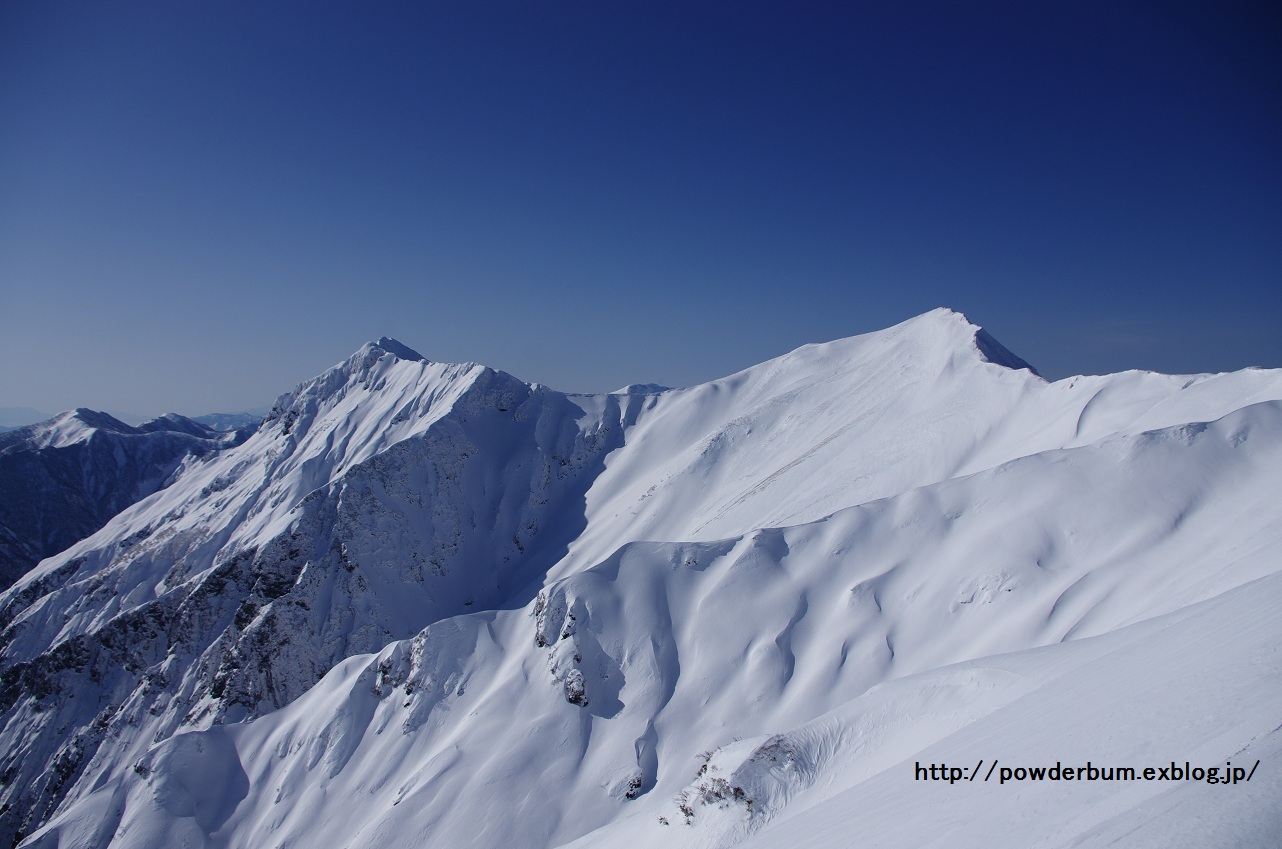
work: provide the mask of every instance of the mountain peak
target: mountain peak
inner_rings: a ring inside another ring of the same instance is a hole
[[[967,335],[971,337],[974,345],[983,360],[989,363],[1014,370],[1026,369],[1032,374],[1040,377],[1040,373],[1030,364],[1006,348],[981,326],[970,319],[962,312],[946,307],[939,307],[903,322],[900,326],[912,326],[931,327],[943,325],[965,325]]]
[[[176,413],[170,412],[142,423],[136,428],[139,432],[146,433],[165,431],[182,433],[201,438],[215,438],[221,435],[217,431],[188,417]]]
[[[0,596],[0,736],[22,742],[0,790],[0,841],[59,843],[101,834],[100,846],[210,838],[232,845],[359,843],[377,830],[387,844],[469,845],[497,799],[542,795],[485,833],[488,845],[551,846],[831,845],[866,822],[846,816],[903,793],[880,832],[892,841],[916,808],[938,802],[910,769],[877,765],[979,760],[996,729],[1019,728],[1004,759],[1044,759],[1047,721],[1079,740],[1157,687],[1188,710],[1131,722],[1132,736],[1093,756],[1124,764],[1135,750],[1190,752],[1216,734],[1222,758],[1271,738],[1267,711],[1225,730],[1218,704],[1282,692],[1259,658],[1282,644],[1270,606],[1282,593],[1282,574],[1262,577],[1282,541],[1269,463],[1282,452],[1282,371],[1191,379],[1136,373],[1047,384],[963,314],[940,308],[884,330],[807,346],[721,379],[658,395],[633,384],[624,396],[564,395],[475,364],[425,363],[392,339],[380,339],[282,397],[258,436],[208,460],[136,475],[109,438],[50,456],[48,482],[75,484],[66,502],[92,508],[102,493],[147,495],[78,542],[37,550],[0,509],[0,558],[12,538],[33,568]],[[0,495],[39,508],[28,528],[52,525],[42,491],[0,466]],[[1233,686],[1189,702],[1182,684],[1189,656]],[[999,812],[984,822],[1003,843],[1045,843],[1045,833],[1010,829]],[[1116,821],[1118,834],[1144,829],[1153,817],[1144,793]],[[335,806],[333,800],[367,798],[371,787],[392,788],[407,804]],[[1072,693],[1099,683],[1116,697],[1083,713]],[[964,799],[948,813],[958,821],[977,807]],[[1055,829],[1061,800],[1041,799]],[[932,822],[903,842],[920,846]],[[1045,704],[1069,705],[1048,720]]]
[[[391,354],[402,360],[427,361],[425,357],[411,348],[390,337],[383,336],[374,341],[367,343],[365,347],[372,349],[376,348]]]
[[[136,429],[126,423],[107,413],[82,407],[58,414],[51,421],[61,424],[77,421],[89,427],[122,433],[134,432]]]

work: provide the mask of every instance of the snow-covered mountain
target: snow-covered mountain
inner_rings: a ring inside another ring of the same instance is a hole
[[[257,428],[268,410],[264,409],[253,411],[226,413],[214,413],[193,417],[192,420],[221,432],[226,432],[242,430],[251,431]]]
[[[806,348],[709,384],[679,390],[637,385],[607,395],[565,395],[481,366],[436,364],[385,338],[284,396],[246,443],[185,465],[171,486],[123,511],[93,536],[44,561],[0,597],[1,827],[31,846],[759,846],[847,846],[854,827],[867,845],[1111,845],[1164,844],[1194,821],[1215,845],[1229,835],[1277,838],[1281,704],[1282,370],[1179,377],[1139,372],[1047,382],[962,315],[941,309],[880,332]],[[981,761],[1009,763],[1262,763],[1248,784],[1002,784],[916,781],[915,763]]]
[[[187,457],[198,457],[238,443],[248,434],[224,434],[172,413],[134,427],[101,412],[77,408],[44,421],[0,434],[0,588],[7,587],[39,561],[62,550],[99,529],[121,509],[161,489]]]

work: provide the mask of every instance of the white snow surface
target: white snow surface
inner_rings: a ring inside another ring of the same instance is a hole
[[[436,364],[385,338],[285,396],[247,443],[186,467],[177,481],[0,594],[5,803],[27,812],[24,847],[474,846],[479,847],[1264,846],[1282,842],[1282,400],[1282,370],[1179,376],[1134,372],[1047,382],[1005,357],[961,314],[939,309],[884,331],[804,348],[720,380],[686,389],[640,386],[599,396],[565,395],[480,366]],[[915,780],[915,764],[987,765],[1018,766],[1257,766],[1250,782],[1024,782]]]

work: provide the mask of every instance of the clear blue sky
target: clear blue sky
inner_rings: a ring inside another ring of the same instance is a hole
[[[378,335],[392,335],[435,360],[479,361],[567,391],[607,390],[632,381],[684,385],[720,376],[798,346],[880,328],[940,305],[961,310],[1050,377],[1137,367],[1183,373],[1282,363],[1282,30],[1266,3],[468,2],[435,3],[81,2],[10,0],[0,5],[0,405],[196,413],[259,406]]]

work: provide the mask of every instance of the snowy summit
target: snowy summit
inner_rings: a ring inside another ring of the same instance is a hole
[[[1281,840],[1282,738],[1274,708],[1282,699],[1282,370],[1172,376],[1138,371],[1049,382],[963,315],[941,308],[882,331],[803,348],[718,380],[680,390],[640,384],[602,395],[564,394],[480,365],[436,363],[385,337],[282,396],[245,442],[185,461],[167,486],[119,512],[94,534],[42,561],[0,596],[0,839],[32,847],[306,846],[703,847],[883,847],[1269,845]],[[1249,780],[1030,780],[1028,767],[1094,767],[1255,769]]]

